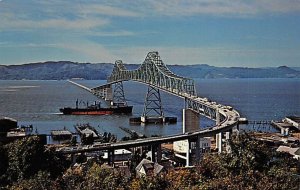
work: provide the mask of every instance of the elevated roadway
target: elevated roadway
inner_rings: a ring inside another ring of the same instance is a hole
[[[212,136],[221,132],[228,131],[238,125],[240,117],[239,113],[235,109],[230,106],[225,106],[209,100],[206,98],[197,96],[196,90],[194,85],[194,81],[191,79],[179,76],[173,73],[165,66],[157,52],[150,52],[141,66],[135,70],[127,70],[124,64],[120,60],[116,62],[112,73],[108,78],[107,84],[93,88],[89,88],[77,83],[70,81],[74,84],[92,93],[97,96],[104,98],[108,88],[111,88],[112,84],[122,81],[128,81],[130,80],[148,85],[158,88],[166,92],[179,97],[184,98],[186,105],[186,109],[190,109],[197,113],[215,121],[216,121],[216,125],[208,129],[200,130],[193,132],[168,136],[159,137],[142,139],[131,141],[120,142],[108,144],[96,144],[92,146],[80,147],[68,147],[58,150],[64,153],[74,153],[95,151],[104,150],[109,150],[134,147],[146,145],[157,144],[168,142],[172,142],[180,140]]]

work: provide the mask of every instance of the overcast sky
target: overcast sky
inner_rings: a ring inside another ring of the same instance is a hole
[[[300,66],[300,0],[151,0],[147,1],[143,0],[49,0],[0,0],[0,65],[19,64],[33,62],[53,60],[68,60],[78,62],[90,62],[94,63],[107,62],[114,63],[118,58],[127,63],[142,63],[148,51],[158,51],[166,64],[207,64],[215,66],[230,66],[253,67],[278,66],[282,65],[293,66]]]

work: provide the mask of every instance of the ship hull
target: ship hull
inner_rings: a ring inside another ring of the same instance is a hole
[[[125,106],[123,107],[116,107],[102,108],[92,109],[86,108],[88,109],[80,108],[68,108],[70,107],[65,108],[61,108],[60,111],[61,112],[65,115],[103,115],[120,114],[131,114],[132,112],[132,106]]]

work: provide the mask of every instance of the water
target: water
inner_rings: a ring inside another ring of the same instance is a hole
[[[125,95],[129,105],[134,105],[133,116],[121,115],[81,116],[63,115],[58,112],[60,107],[75,106],[76,98],[93,103],[96,97],[84,90],[65,81],[0,81],[0,116],[6,116],[14,118],[18,120],[20,125],[27,125],[32,124],[41,133],[50,134],[50,130],[66,128],[74,132],[74,125],[78,123],[89,123],[101,132],[110,132],[116,134],[119,139],[127,134],[118,127],[120,126],[127,127],[144,134],[148,136],[153,135],[167,135],[181,133],[182,119],[182,109],[184,105],[184,101],[177,97],[161,92],[165,115],[178,117],[178,123],[174,125],[149,125],[145,126],[137,125],[129,125],[129,118],[134,116],[136,117],[141,115],[147,87],[141,84],[132,82],[124,82]],[[225,105],[231,105],[240,112],[241,116],[246,117],[250,120],[279,120],[288,115],[300,115],[300,79],[197,79],[196,84],[197,93],[201,96],[206,97],[212,100]],[[94,87],[105,83],[105,81],[77,81],[89,87]],[[201,127],[212,125],[212,121],[205,118],[201,117]]]

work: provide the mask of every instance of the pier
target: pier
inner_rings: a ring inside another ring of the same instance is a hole
[[[132,137],[137,136],[138,138],[142,138],[145,136],[143,134],[139,133],[134,130],[131,130],[127,128],[123,127],[118,127],[121,129],[132,136]]]
[[[62,140],[71,139],[72,135],[72,133],[70,131],[66,130],[53,130],[51,131],[51,135],[54,141],[55,140]]]

